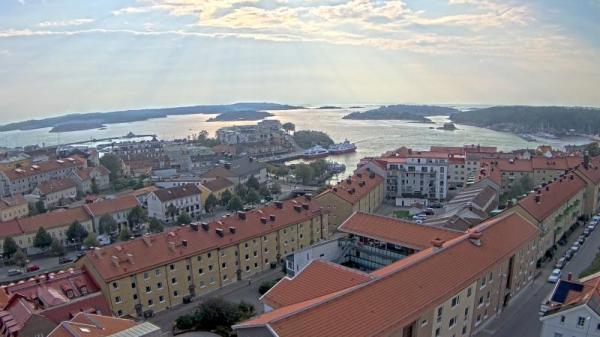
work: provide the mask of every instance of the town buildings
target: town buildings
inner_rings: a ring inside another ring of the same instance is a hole
[[[265,182],[267,178],[267,174],[266,165],[257,161],[252,157],[243,157],[232,160],[232,161],[221,166],[218,166],[200,175],[202,179],[208,181],[220,178],[226,178],[236,185],[245,183],[251,176],[257,179],[261,183]]]
[[[107,337],[111,336],[142,337],[162,337],[163,333],[160,328],[149,322],[143,322],[139,323],[132,320],[94,314],[84,312],[77,313],[71,320],[61,322],[47,337]]]
[[[217,139],[223,144],[234,145],[251,143],[280,141],[283,137],[283,132],[281,123],[276,120],[263,120],[254,125],[236,126],[220,128],[216,133]]]
[[[211,194],[215,196],[219,200],[221,201],[222,195],[225,191],[229,191],[230,193],[234,193],[234,184],[230,180],[223,178],[216,178],[216,179],[208,181],[203,182],[199,187],[202,192],[201,194],[202,204],[205,204],[207,197]]]
[[[70,177],[76,174],[78,167],[86,167],[86,163],[74,158],[61,159],[48,161],[12,169],[6,169],[0,170],[0,195],[5,196],[30,193],[35,187],[44,182],[56,179]]]
[[[77,191],[82,194],[93,193],[95,189],[97,191],[102,191],[106,190],[110,188],[110,179],[109,177],[110,173],[104,166],[100,165],[98,166],[88,167],[79,169],[72,177],[77,187]]]
[[[16,218],[25,217],[29,215],[29,209],[28,204],[25,198],[19,194],[15,194],[17,195],[6,197],[0,198],[0,222],[5,222]]]
[[[148,206],[148,216],[153,217],[168,223],[172,223],[176,222],[178,216],[184,213],[193,218],[198,218],[203,212],[200,195],[202,190],[192,184],[188,185],[156,190],[149,194],[146,201]]]
[[[256,210],[238,213],[215,222],[181,226],[164,233],[149,235],[127,242],[116,244],[89,252],[77,263],[89,271],[101,288],[110,305],[112,314],[118,315],[148,316],[181,303],[187,298],[205,294],[224,286],[250,277],[258,272],[272,268],[288,253],[311,245],[328,237],[328,214],[316,202],[303,197],[299,197],[285,202],[276,202]]]
[[[41,200],[43,203],[46,209],[52,208],[56,206],[63,206],[75,200],[77,196],[77,187],[74,181],[70,178],[61,178],[43,182],[40,184],[32,191],[31,196],[37,200]]]
[[[123,228],[130,227],[133,225],[129,223],[129,213],[136,207],[141,206],[137,198],[131,195],[127,195],[111,199],[102,199],[85,205],[86,211],[92,216],[94,232],[97,232],[100,224],[100,219],[105,215],[109,215],[114,219],[119,231]]]

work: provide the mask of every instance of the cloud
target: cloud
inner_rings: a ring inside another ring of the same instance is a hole
[[[78,26],[91,23],[95,21],[92,19],[86,18],[82,18],[80,19],[76,19],[60,21],[47,21],[39,23],[38,26],[43,28],[50,27],[59,27]]]
[[[17,0],[17,3],[18,1],[21,5],[25,5],[26,4],[25,0]]]

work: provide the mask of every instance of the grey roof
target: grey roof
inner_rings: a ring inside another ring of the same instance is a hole
[[[128,329],[119,332],[108,336],[109,337],[152,337],[156,336],[157,337],[161,336],[161,329],[155,325],[149,322],[144,322]]]
[[[249,157],[245,157],[237,159],[232,160],[230,170],[235,176],[245,176],[249,174],[256,174],[266,167],[263,163],[258,162],[254,159]]]
[[[161,189],[152,192],[157,196],[160,201],[164,202],[181,198],[200,194],[201,190],[196,186],[192,184],[187,185],[174,187],[171,188]]]

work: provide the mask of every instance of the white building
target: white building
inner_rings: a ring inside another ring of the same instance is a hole
[[[148,210],[148,217],[154,217],[168,223],[174,223],[179,215],[185,213],[194,219],[198,219],[203,212],[200,198],[201,190],[194,185],[181,186],[157,190],[150,193],[147,198]]]

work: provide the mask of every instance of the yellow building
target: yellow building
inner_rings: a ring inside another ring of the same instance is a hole
[[[329,231],[332,232],[336,230],[338,226],[351,216],[355,212],[360,211],[368,213],[373,213],[382,204],[385,195],[384,180],[380,175],[366,171],[361,173],[357,173],[340,182],[326,191],[315,197],[315,200],[330,212],[329,219]]]
[[[164,310],[181,303],[192,297],[203,295],[222,287],[251,277],[257,273],[275,267],[286,254],[324,239],[328,239],[328,213],[308,197],[300,197],[284,202],[276,202],[260,209],[235,214],[212,223],[199,223],[178,227],[169,232],[145,236],[131,241],[112,245],[89,253],[77,263],[88,270],[100,286],[114,314],[119,316],[126,315],[141,316]]]
[[[220,200],[223,193],[227,190],[233,193],[234,185],[230,180],[220,177],[215,179],[203,182],[198,186],[202,192],[201,195],[202,205],[205,205],[206,200],[209,195],[212,194],[219,200]]]
[[[29,212],[29,208],[27,202],[22,195],[18,194],[11,197],[0,198],[0,222],[4,222],[9,221],[14,219],[28,216]]]

